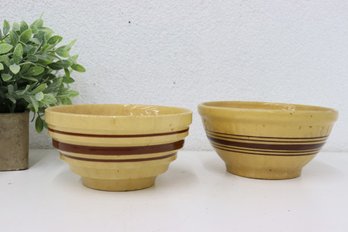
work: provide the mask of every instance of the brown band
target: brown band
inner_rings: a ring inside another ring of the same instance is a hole
[[[61,131],[49,128],[47,129],[51,132],[52,132],[61,134],[77,136],[88,137],[94,137],[113,138],[129,138],[146,137],[161,136],[168,135],[172,135],[177,134],[184,133],[189,131],[189,129],[185,129],[185,130],[171,132],[163,133],[145,134],[126,135],[117,135],[99,134],[85,134],[81,133],[69,132]]]
[[[217,136],[213,134],[209,134],[209,137],[215,137],[218,139],[225,139],[234,140],[247,141],[258,142],[262,142],[281,143],[308,143],[323,142],[326,140],[326,136],[325,138],[309,138],[306,140],[302,139],[304,140],[299,141],[298,138],[293,139],[295,140],[290,141],[290,139],[284,140],[273,140],[267,139],[269,140],[261,139],[257,139],[242,137],[236,137],[238,136],[232,137],[223,136],[219,135]]]
[[[277,154],[273,153],[263,154],[254,152],[234,150],[235,149],[228,149],[216,147],[214,148],[226,151],[239,153],[252,155],[256,155],[271,156],[292,156],[290,157],[297,156],[305,156],[314,155],[318,152],[309,153],[305,154]]]
[[[303,151],[293,150],[274,150],[258,149],[246,148],[242,147],[238,147],[228,146],[212,142],[212,144],[215,148],[215,146],[219,148],[220,147],[224,149],[239,150],[246,152],[258,152],[275,153],[280,153],[293,154],[304,153],[304,152],[308,153],[313,152],[317,152],[320,150],[319,148],[315,149],[307,150]]]
[[[270,144],[250,143],[238,142],[234,141],[230,141],[208,137],[210,140],[216,143],[229,146],[232,146],[244,148],[267,149],[272,150],[291,150],[300,151],[304,150],[317,149],[321,148],[324,144],[325,143],[302,144]]]
[[[228,136],[243,137],[248,139],[249,138],[266,139],[275,139],[279,140],[283,139],[288,140],[299,140],[316,139],[325,139],[329,136],[310,137],[276,137],[258,136],[243,135],[237,134],[230,134],[219,132],[211,131],[207,130],[208,132],[208,133]]]
[[[176,155],[176,153],[175,153],[167,155],[158,157],[145,158],[137,159],[121,159],[117,160],[105,159],[92,159],[88,158],[76,157],[63,154],[65,155],[62,155],[71,159],[82,160],[82,161],[99,162],[134,162],[149,161],[163,159],[165,159]]]
[[[173,143],[156,145],[147,146],[125,147],[104,147],[86,146],[76,145],[64,143],[54,140],[52,140],[53,146],[59,150],[68,152],[85,154],[102,155],[133,155],[153,153],[167,152],[168,151],[177,150],[183,147],[184,143],[184,140],[178,141]]]

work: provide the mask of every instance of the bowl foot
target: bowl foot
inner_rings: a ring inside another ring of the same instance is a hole
[[[311,155],[293,156],[295,155],[286,156],[260,155],[244,154],[233,152],[229,152],[218,150],[218,153],[224,161],[226,165],[227,171],[231,173],[236,175],[250,178],[261,179],[272,179],[276,180],[285,179],[290,179],[295,178],[300,176],[302,168],[311,160],[313,159],[315,155]]]
[[[148,188],[154,185],[155,179],[157,177],[151,177],[135,179],[126,179],[110,180],[96,179],[83,177],[82,180],[83,185],[89,188],[105,191],[127,191],[138,190]]]
[[[297,169],[287,170],[279,170],[268,168],[251,169],[241,168],[230,166],[226,166],[228,172],[229,172],[236,175],[249,178],[260,179],[278,180],[285,179],[290,179],[299,177],[301,174],[301,168]]]

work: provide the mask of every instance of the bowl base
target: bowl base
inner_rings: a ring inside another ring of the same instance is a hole
[[[250,178],[261,179],[272,179],[276,180],[285,179],[290,179],[295,178],[300,176],[302,168],[311,160],[316,156],[314,155],[304,155],[300,156],[290,155],[289,156],[281,155],[276,156],[274,155],[257,155],[247,154],[232,152],[216,149],[219,155],[225,162],[227,171],[231,173],[236,175]]]
[[[155,179],[157,177],[151,177],[135,179],[120,179],[116,180],[110,179],[102,180],[104,179],[96,179],[83,177],[82,180],[83,185],[89,188],[105,191],[130,191],[143,189],[148,188],[154,185]]]
[[[226,166],[227,171],[230,173],[243,177],[258,179],[278,180],[285,179],[291,179],[299,177],[301,174],[301,167],[300,169],[288,170],[282,170],[262,169],[242,169],[234,167],[228,166]]]

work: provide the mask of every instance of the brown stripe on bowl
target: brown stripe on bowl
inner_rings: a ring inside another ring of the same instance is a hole
[[[328,136],[310,137],[279,137],[259,136],[244,135],[234,134],[230,134],[212,131],[206,131],[208,137],[219,138],[225,139],[228,140],[241,140],[246,141],[261,142],[282,143],[309,143],[314,142],[327,141],[326,140]]]
[[[97,159],[85,158],[73,156],[68,155],[64,154],[62,155],[69,158],[72,159],[84,161],[95,162],[131,162],[135,162],[150,161],[164,159],[171,157],[176,156],[176,153],[172,153],[172,154],[160,156],[158,157],[154,157],[138,159]]]
[[[173,143],[157,145],[147,146],[125,147],[105,147],[83,146],[77,145],[64,143],[58,142],[60,141],[53,140],[53,146],[59,150],[68,152],[84,154],[103,155],[130,155],[147,154],[164,152],[181,149],[184,144],[184,140],[178,141]]]
[[[209,137],[208,136],[209,140],[210,140],[218,144],[221,144],[227,146],[232,146],[244,148],[249,148],[273,150],[295,151],[300,151],[314,149],[320,149],[324,144],[325,143],[320,143],[304,144],[300,143],[294,144],[296,143],[288,144],[279,144],[259,143],[239,142],[235,141],[231,141]]]
[[[93,137],[112,138],[129,138],[148,137],[161,136],[178,134],[185,133],[189,131],[189,128],[183,130],[170,132],[164,133],[145,134],[125,134],[121,135],[115,134],[114,135],[108,134],[89,134],[81,133],[67,132],[54,129],[50,128],[47,129],[51,132],[62,134],[85,137]]]

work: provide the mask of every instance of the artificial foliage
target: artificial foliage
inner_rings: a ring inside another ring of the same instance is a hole
[[[14,23],[11,25],[6,19],[3,23],[2,30],[0,27],[0,113],[12,113],[23,112],[28,110],[34,113],[36,131],[40,132],[45,127],[44,116],[44,111],[47,107],[62,104],[71,104],[71,98],[77,96],[78,92],[71,90],[69,85],[75,81],[71,75],[73,71],[84,72],[85,68],[77,62],[78,55],[70,55],[70,51],[75,42],[75,40],[67,44],[61,44],[62,36],[55,34],[51,28],[44,26],[44,21],[40,18],[29,24],[23,21],[19,23]]]

